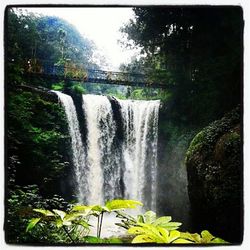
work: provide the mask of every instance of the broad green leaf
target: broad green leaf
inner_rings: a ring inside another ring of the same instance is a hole
[[[159,227],[156,228],[159,230],[160,237],[161,235],[161,241],[163,242],[157,242],[160,243],[168,243],[169,239],[169,233],[166,229]]]
[[[63,220],[66,215],[66,213],[65,212],[61,210],[53,209],[53,212],[58,215],[59,215],[62,220]]]
[[[156,220],[156,213],[152,211],[148,211],[143,215],[144,219],[144,223],[151,224]]]
[[[93,206],[75,205],[77,206],[74,206],[71,211],[72,212],[77,212],[83,216],[85,216],[89,215],[89,214],[91,211]]]
[[[155,220],[153,224],[156,226],[160,226],[164,225],[168,223],[172,220],[172,217],[170,216],[162,216],[164,217],[160,217]]]
[[[152,237],[147,235],[137,235],[132,241],[132,243],[136,244],[137,243],[152,243],[157,241]]]
[[[151,224],[139,223],[137,223],[138,225],[142,227],[145,231],[145,232],[152,233],[156,235],[160,236],[160,234],[158,228]]]
[[[181,232],[181,236],[179,236],[183,239],[198,243],[199,241],[200,243],[200,235],[198,234],[191,234],[188,232],[184,232],[186,233]]]
[[[105,211],[109,211],[105,206],[95,205],[94,204],[91,208],[92,211],[101,212]]]
[[[134,238],[136,238],[136,240],[132,240],[137,243],[145,242],[150,239],[150,242],[161,243],[171,243],[179,238],[180,238],[181,233],[180,232],[175,230],[171,231],[169,231],[164,228],[159,226],[155,226],[151,224],[140,223],[136,223],[139,225],[128,229],[128,233],[138,235]],[[141,236],[142,237],[137,237],[137,236]]]
[[[209,232],[210,231],[205,230],[201,232],[202,239],[202,243],[208,243],[212,241],[212,239],[216,238]]]
[[[141,202],[133,200],[121,200],[117,199],[115,200],[107,201],[105,205],[108,210],[111,211],[115,210],[131,208],[135,208],[139,205],[142,206],[143,204]]]
[[[170,231],[168,241],[168,243],[170,243],[179,238],[180,236],[180,232],[176,230],[172,230],[174,231]]]
[[[49,210],[39,209],[33,209],[33,211],[40,213],[41,213],[46,216],[55,216],[55,214]]]
[[[192,236],[194,240],[196,243],[200,243],[201,241],[201,236],[197,233],[193,234],[192,235]]]
[[[90,225],[85,221],[83,220],[76,220],[78,221],[73,221],[74,224],[80,225],[87,229],[89,229],[89,226],[92,226]]]
[[[92,207],[83,205],[75,205],[72,209],[72,211],[80,211],[91,210]]]
[[[34,228],[39,221],[42,219],[40,218],[32,218],[29,222],[29,223],[26,228],[26,232],[27,232]]]
[[[140,225],[133,227],[129,228],[128,233],[132,234],[145,235],[146,235],[150,237],[155,239],[155,242],[164,242],[164,240],[159,232],[159,230],[150,224],[138,223]]]
[[[195,242],[185,239],[179,238],[175,240],[171,243],[178,244],[192,244]]]
[[[67,221],[72,221],[77,219],[77,218],[82,216],[82,214],[80,213],[75,212],[71,212],[71,213],[65,215],[64,220]]]
[[[169,222],[165,224],[161,224],[160,226],[170,231],[178,229],[182,224],[183,223],[175,222]]]
[[[216,238],[214,239],[209,243],[222,244],[226,244],[230,243],[220,238]]]
[[[143,234],[147,233],[147,229],[143,228],[144,227],[134,226],[136,227],[132,227],[128,229],[128,233],[133,234]]]
[[[151,236],[155,238],[156,243],[165,243],[167,242],[167,238],[166,237],[168,233],[164,228],[155,227],[154,225],[150,224],[138,223],[138,225],[140,225],[145,230],[145,234],[148,234],[146,235]],[[165,239],[164,237],[163,235],[165,235]]]

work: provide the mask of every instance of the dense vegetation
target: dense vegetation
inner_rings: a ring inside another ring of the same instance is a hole
[[[129,40],[127,46],[141,46],[141,52],[144,56],[140,59],[127,66],[127,69],[142,72],[147,72],[151,74],[153,80],[162,82],[168,85],[170,94],[168,104],[172,119],[185,124],[201,125],[220,117],[227,111],[229,111],[237,105],[240,101],[242,62],[242,10],[238,7],[187,7],[183,8],[179,7],[168,7],[138,8],[134,8],[135,19],[121,29]]]
[[[6,234],[6,242],[17,243],[31,242],[50,243],[62,242],[67,243],[73,242],[58,224],[63,213],[59,209],[71,214],[73,207],[68,202],[73,201],[74,183],[69,181],[71,175],[70,144],[64,112],[53,95],[44,94],[43,88],[61,90],[74,96],[74,101],[78,100],[79,94],[88,93],[115,95],[120,98],[145,99],[162,99],[162,106],[159,119],[159,165],[160,187],[166,191],[159,201],[159,210],[172,215],[178,220],[183,221],[177,210],[182,208],[169,207],[168,201],[174,197],[170,186],[163,186],[167,177],[181,186],[177,168],[182,169],[187,148],[196,132],[216,119],[221,117],[241,102],[242,68],[242,10],[237,7],[204,7],[200,8],[186,7],[137,7],[133,9],[136,17],[121,29],[129,41],[125,46],[141,46],[142,58],[133,60],[129,65],[121,65],[121,70],[144,73],[148,75],[152,84],[161,82],[169,87],[165,90],[156,90],[152,88],[146,88],[107,86],[100,84],[93,85],[86,83],[75,84],[63,81],[53,82],[38,78],[27,78],[23,73],[32,66],[39,70],[43,61],[52,61],[57,65],[69,64],[73,69],[77,65],[98,69],[101,66],[96,64],[92,56],[95,50],[95,43],[80,35],[73,26],[60,18],[36,15],[8,8],[6,12],[6,87],[6,142],[6,174],[6,203],[7,207]],[[204,243],[201,236],[184,235],[195,242]],[[139,225],[144,230],[136,233],[138,236],[153,229]],[[47,218],[44,210],[52,212],[54,221]],[[29,220],[35,216],[33,208],[44,209],[35,211],[36,218],[30,221],[26,234],[25,230]],[[181,201],[183,194],[176,192],[175,197]],[[92,240],[101,243],[108,243],[98,237]],[[68,74],[85,74],[76,70]],[[215,238],[206,233],[202,233],[211,240]],[[91,242],[90,238],[80,238],[85,242]],[[78,220],[78,216],[73,216],[71,221]],[[187,208],[181,202],[178,207]],[[165,240],[170,236],[165,231]],[[158,240],[150,238],[152,243]],[[60,233],[56,232],[59,227]],[[42,226],[38,227],[39,222]]]
[[[106,243],[113,244],[130,243],[137,244],[142,243],[167,244],[206,244],[210,243],[215,244],[226,244],[227,242],[210,234],[207,230],[202,231],[200,236],[198,233],[193,234],[186,232],[181,232],[178,230],[182,223],[177,222],[173,222],[171,216],[157,217],[153,211],[148,211],[144,214],[140,214],[136,217],[131,216],[123,212],[124,209],[133,209],[143,205],[141,202],[133,200],[113,200],[105,202],[105,206],[97,205],[86,206],[84,205],[76,205],[74,206],[66,212],[62,210],[55,209],[51,210],[38,209],[36,208],[33,210],[37,217],[30,219],[26,229],[33,237],[33,241],[36,243],[40,242],[49,243],[71,243],[75,244],[84,243]],[[131,235],[131,237],[121,237],[117,238],[113,237],[107,238],[101,238],[101,234],[103,219],[105,213],[115,213],[117,217],[121,219],[121,223],[116,223],[116,225],[127,229],[127,233]],[[97,235],[95,236],[89,234],[91,225],[89,221],[91,217],[97,217]]]
[[[31,65],[34,67],[41,67],[41,63],[45,61],[59,64],[68,61],[73,64],[83,64],[94,69],[98,67],[93,61],[92,57],[95,47],[94,43],[80,35],[73,25],[59,18],[55,17],[34,15],[33,13],[24,13],[19,9],[15,10],[11,9],[7,9],[7,39],[7,58],[8,80],[9,84],[14,84],[23,83],[24,78],[20,78],[20,74]],[[37,82],[41,85],[41,79]]]

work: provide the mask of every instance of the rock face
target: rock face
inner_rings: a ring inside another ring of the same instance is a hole
[[[236,108],[220,120],[214,122],[197,134],[191,143],[186,155],[186,164],[188,176],[188,189],[191,206],[191,211],[194,230],[199,231],[206,229],[210,230],[213,234],[226,240],[232,243],[240,243],[242,240],[242,215],[243,211],[242,192],[242,164],[240,114],[240,108]]]

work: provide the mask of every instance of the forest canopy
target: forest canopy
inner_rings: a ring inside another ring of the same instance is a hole
[[[175,116],[182,114],[183,118],[182,122],[192,121],[197,124],[203,124],[221,116],[225,112],[230,110],[236,105],[240,103],[241,94],[240,89],[242,78],[242,9],[238,7],[177,7],[162,6],[158,7],[134,7],[135,19],[130,21],[127,25],[123,26],[121,29],[128,41],[126,45],[128,49],[131,46],[139,46],[143,55],[140,59],[134,60],[131,64],[122,66],[128,70],[138,70],[150,73],[154,80],[162,81],[170,86],[172,108]]]
[[[99,68],[93,60],[93,53],[96,48],[94,42],[83,36],[77,31],[75,27],[63,19],[53,16],[45,16],[32,13],[18,9],[9,8],[7,11],[7,16],[8,20],[7,24],[6,35],[7,54],[8,80],[9,84],[19,83],[23,81],[20,76],[28,65],[34,63],[39,67],[42,62],[53,63],[59,65],[68,61],[72,64],[80,64],[92,68]]]

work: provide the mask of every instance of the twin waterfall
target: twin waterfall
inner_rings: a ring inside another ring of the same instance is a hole
[[[74,169],[76,186],[76,195],[79,203],[88,204],[102,204],[108,200],[118,198],[133,199],[141,201],[146,209],[156,210],[156,196],[157,152],[158,118],[160,100],[150,101],[126,100],[112,99],[105,96],[88,94],[89,95],[82,95],[82,106],[84,117],[78,117],[74,103],[70,96],[57,91],[53,91],[58,95],[59,99],[63,106],[66,114],[71,140],[72,154],[72,161],[74,165]],[[80,132],[78,119],[84,119],[84,123],[86,128],[86,141],[82,142],[82,137]],[[115,103],[116,111],[116,116],[114,115],[115,111],[112,102]]]

